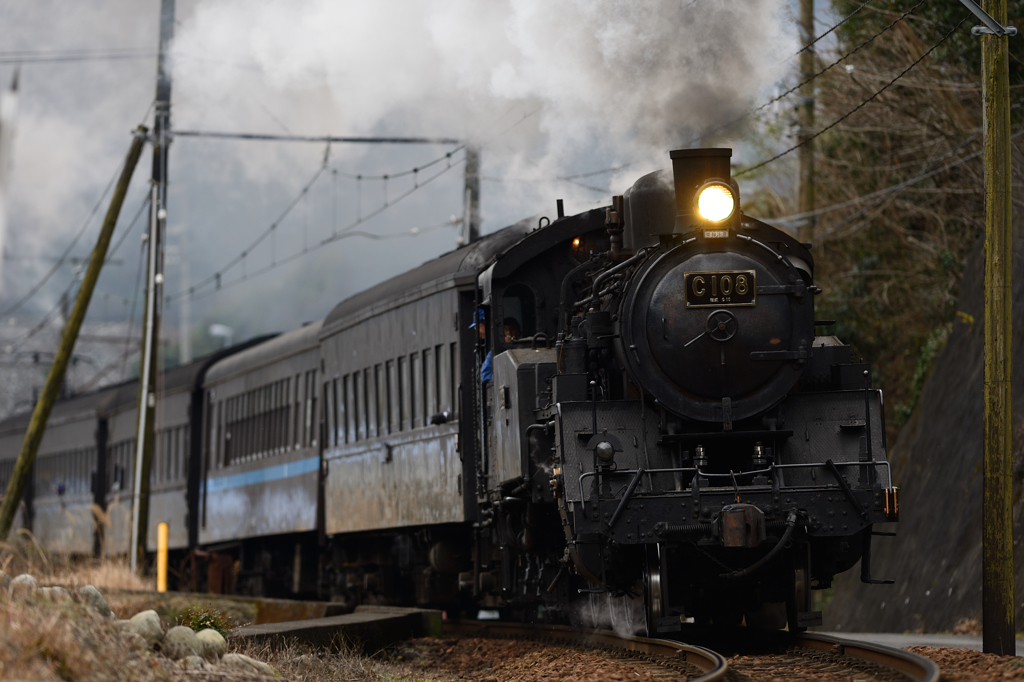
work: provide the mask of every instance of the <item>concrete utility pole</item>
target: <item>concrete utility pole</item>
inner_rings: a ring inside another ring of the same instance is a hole
[[[59,347],[51,366],[41,395],[36,403],[23,443],[0,507],[0,541],[6,540],[19,504],[23,497],[52,407],[57,397],[96,283],[98,279],[124,199],[145,140],[146,129],[141,127],[136,132],[105,218],[98,240],[91,257],[73,308],[68,316]]]
[[[168,51],[174,28],[175,0],[161,0],[158,64],[153,140],[153,152],[147,258],[147,283],[141,355],[133,494],[130,563],[132,571],[137,571],[140,559],[145,555],[149,510],[149,477],[155,440],[154,427],[157,385],[159,337],[163,298],[163,238],[166,222],[168,149],[170,141],[170,116],[171,76],[169,70]]]
[[[968,3],[964,2],[987,26],[973,28],[972,33],[981,36],[984,115],[985,206],[986,210],[985,324],[983,530],[983,648],[986,653],[1015,655],[1014,573],[1012,499],[1011,293],[1012,269],[1010,110],[1008,75],[1008,35],[1014,34],[1004,26],[1007,19],[1007,0],[984,0],[989,22]]]
[[[465,149],[466,158],[464,171],[465,175],[463,231],[459,242],[464,245],[477,241],[480,237],[480,218],[479,214],[480,190],[480,180],[479,176],[480,164],[480,149],[467,143]]]
[[[812,212],[815,208],[814,160],[814,143],[811,137],[814,133],[814,114],[815,102],[813,81],[805,84],[800,90],[799,123],[799,214]],[[813,76],[815,65],[815,53],[811,44],[814,40],[814,0],[800,0],[800,24],[802,41],[805,47],[800,56],[800,81],[807,81]],[[816,220],[815,216],[807,216],[798,228],[798,238],[803,242],[810,242],[813,237]]]

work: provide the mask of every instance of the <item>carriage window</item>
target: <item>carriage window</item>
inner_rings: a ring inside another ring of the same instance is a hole
[[[336,445],[335,426],[336,420],[336,416],[334,394],[334,382],[329,381],[323,384],[324,398],[326,438],[325,447],[332,447]]]
[[[343,380],[344,404],[345,415],[346,441],[348,444],[356,441],[356,427],[353,383],[355,379],[350,375],[344,375]]]
[[[366,420],[365,385],[364,376],[362,371],[357,371],[353,373],[355,403],[354,407],[357,429],[357,439],[362,440],[367,437],[366,428]]]
[[[409,403],[410,409],[410,420],[412,428],[416,428],[422,425],[419,415],[422,408],[422,387],[423,379],[420,360],[418,353],[414,353],[409,356],[410,370],[410,399]]]
[[[398,381],[393,360],[388,360],[385,366],[386,370],[387,392],[387,401],[389,413],[389,432],[395,432],[401,429],[400,405],[399,404],[400,394],[398,390]]]
[[[449,384],[450,365],[446,347],[443,345],[437,345],[434,352],[436,361],[435,384],[436,389],[435,392],[437,404],[436,413],[447,411],[451,415]]]
[[[437,413],[436,386],[436,364],[433,349],[429,348],[422,351],[423,363],[423,426],[429,425],[429,418]]]
[[[378,435],[385,435],[389,432],[388,425],[388,412],[387,389],[384,373],[383,365],[377,364],[374,369],[377,403],[377,407]]]
[[[410,381],[407,357],[403,357],[398,358],[399,374],[399,391],[398,402],[400,406],[400,429],[405,430],[411,429],[410,402]]]
[[[366,416],[367,414],[366,434],[369,439],[378,435],[377,424],[377,406],[376,385],[374,376],[374,372],[372,368],[366,368],[364,371],[364,379],[366,390]]]
[[[451,399],[451,410],[452,418],[456,418],[459,407],[459,399],[458,395],[459,383],[459,372],[460,368],[456,342],[450,343],[449,362],[450,391]]]
[[[505,327],[506,339],[511,333],[514,339],[533,335],[536,331],[535,314],[535,298],[531,289],[523,284],[514,284],[505,289],[502,301],[502,316]],[[512,320],[516,324],[511,324]]]

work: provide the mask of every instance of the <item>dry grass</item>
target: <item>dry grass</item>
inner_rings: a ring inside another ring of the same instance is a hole
[[[33,575],[41,585],[60,585],[70,588],[91,584],[103,590],[155,590],[155,580],[138,576],[131,571],[126,559],[110,557],[98,560],[51,553],[40,547],[30,532],[20,529],[13,534],[10,542],[0,543],[0,569],[12,576],[27,573]]]
[[[236,651],[273,665],[286,679],[296,682],[333,682],[392,681],[445,682],[459,678],[437,673],[427,674],[416,663],[391,660],[386,656],[367,657],[354,652],[343,644],[332,647],[332,651],[321,650],[305,645],[294,644],[283,647],[272,647],[265,644],[247,642],[240,645]]]
[[[52,603],[35,600],[10,599],[4,594],[0,594],[0,632],[4,633],[0,647],[0,679],[34,680],[168,680],[172,676],[153,654],[132,648],[126,637],[112,620],[99,616],[84,606],[73,602]]]

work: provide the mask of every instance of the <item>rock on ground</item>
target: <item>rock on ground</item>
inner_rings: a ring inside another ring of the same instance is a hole
[[[86,585],[79,588],[77,592],[83,602],[102,616],[113,618],[114,614],[98,589],[92,585]]]
[[[129,621],[128,626],[129,633],[135,634],[141,637],[146,641],[149,646],[160,642],[164,636],[158,614],[153,610],[146,610],[134,615]]]
[[[196,635],[202,646],[202,656],[208,660],[215,661],[224,656],[226,652],[227,644],[225,639],[220,633],[215,630],[207,628],[200,631]]]
[[[201,656],[187,656],[179,661],[179,664],[184,668],[188,670],[201,670],[208,667],[206,662]]]
[[[193,656],[200,656],[203,652],[203,646],[196,634],[191,628],[184,626],[176,626],[167,631],[161,643],[161,650],[164,655],[174,660],[179,660]]]
[[[227,669],[250,674],[254,672],[265,675],[276,677],[280,677],[280,674],[270,665],[242,654],[232,653],[225,655],[220,663]]]
[[[10,586],[10,595],[12,598],[30,595],[36,593],[38,589],[38,584],[35,578],[28,574],[21,574],[12,580]]]

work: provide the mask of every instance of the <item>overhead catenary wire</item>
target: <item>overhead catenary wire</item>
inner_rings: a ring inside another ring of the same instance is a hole
[[[120,48],[113,49],[51,50],[36,50],[0,51],[0,64],[21,64],[98,61],[109,61],[143,59],[154,59],[158,54],[150,49]]]
[[[251,247],[237,256],[228,264],[195,286],[166,297],[168,304],[189,295],[193,299],[202,298],[245,281],[259,276],[351,235],[365,236],[370,233],[352,233],[355,228],[380,214],[459,165],[465,160],[459,159],[368,214],[360,216],[354,221],[313,246],[283,258],[276,258],[270,264],[252,272],[247,272],[237,279],[227,282],[222,281],[223,274],[244,260],[253,247]],[[322,165],[318,172],[289,207],[294,207],[320,176],[326,167]],[[422,228],[417,231],[395,236],[415,236],[432,228]],[[267,229],[253,244],[258,244],[271,230]],[[213,290],[199,291],[212,283],[218,284]],[[288,211],[277,220],[278,225]]]
[[[785,156],[827,132],[871,102],[884,92],[927,57],[944,42],[969,19],[971,15],[967,15],[959,22],[937,42],[930,47],[927,51],[882,87],[849,111],[825,127],[819,130],[800,142],[766,160],[743,169],[733,174],[733,177],[739,177],[765,166]]]
[[[851,12],[823,33],[796,52],[793,56],[797,56],[808,50],[821,40],[836,30],[860,12],[860,11],[874,0],[866,0]]]
[[[14,303],[0,310],[0,317],[9,315],[19,309],[37,293],[61,267],[68,258],[80,239],[84,234],[119,176],[123,165],[123,160],[114,172],[104,190],[70,243],[58,258],[56,262],[44,276]]]
[[[956,161],[935,169],[876,193],[878,200],[868,206],[862,208],[849,216],[840,223],[820,233],[817,238],[822,241],[843,229],[844,235],[853,233],[869,223],[873,216],[851,226],[850,223],[876,208],[901,191],[923,180],[946,171],[976,158],[984,153],[983,148],[961,158]],[[1016,139],[1024,135],[1024,129],[1011,135],[1010,140]]]
[[[447,160],[449,165],[421,182],[417,175],[427,164],[419,165],[408,171],[377,176],[381,180],[413,174],[418,177],[413,187],[393,200],[386,200],[382,206],[364,216],[361,211],[361,204],[356,220],[311,248],[306,248],[283,259],[273,258],[271,264],[251,273],[244,272],[241,278],[228,283],[222,281],[223,274],[241,262],[244,266],[245,260],[252,249],[273,233],[277,226],[307,193],[328,167],[330,140],[324,155],[324,161],[313,177],[294,199],[284,213],[247,248],[226,265],[196,285],[166,297],[165,302],[169,303],[187,296],[193,299],[208,296],[227,287],[257,276],[302,257],[338,240],[355,228],[385,211],[463,162],[465,158],[452,162],[451,155],[466,148],[464,143],[428,165]],[[523,116],[482,143],[479,148],[484,148],[511,130],[539,112],[537,108]],[[215,289],[202,292],[196,291],[216,283]],[[357,183],[368,177],[361,174],[356,174]],[[290,139],[297,139],[305,136],[281,136]]]
[[[871,43],[878,37],[892,28],[926,2],[928,0],[921,0],[890,23],[852,49],[833,61],[829,64],[782,93],[776,96],[748,113],[756,113],[781,100],[793,93],[841,63]],[[840,26],[841,22],[828,32]],[[805,49],[809,48],[814,43],[810,43]]]

